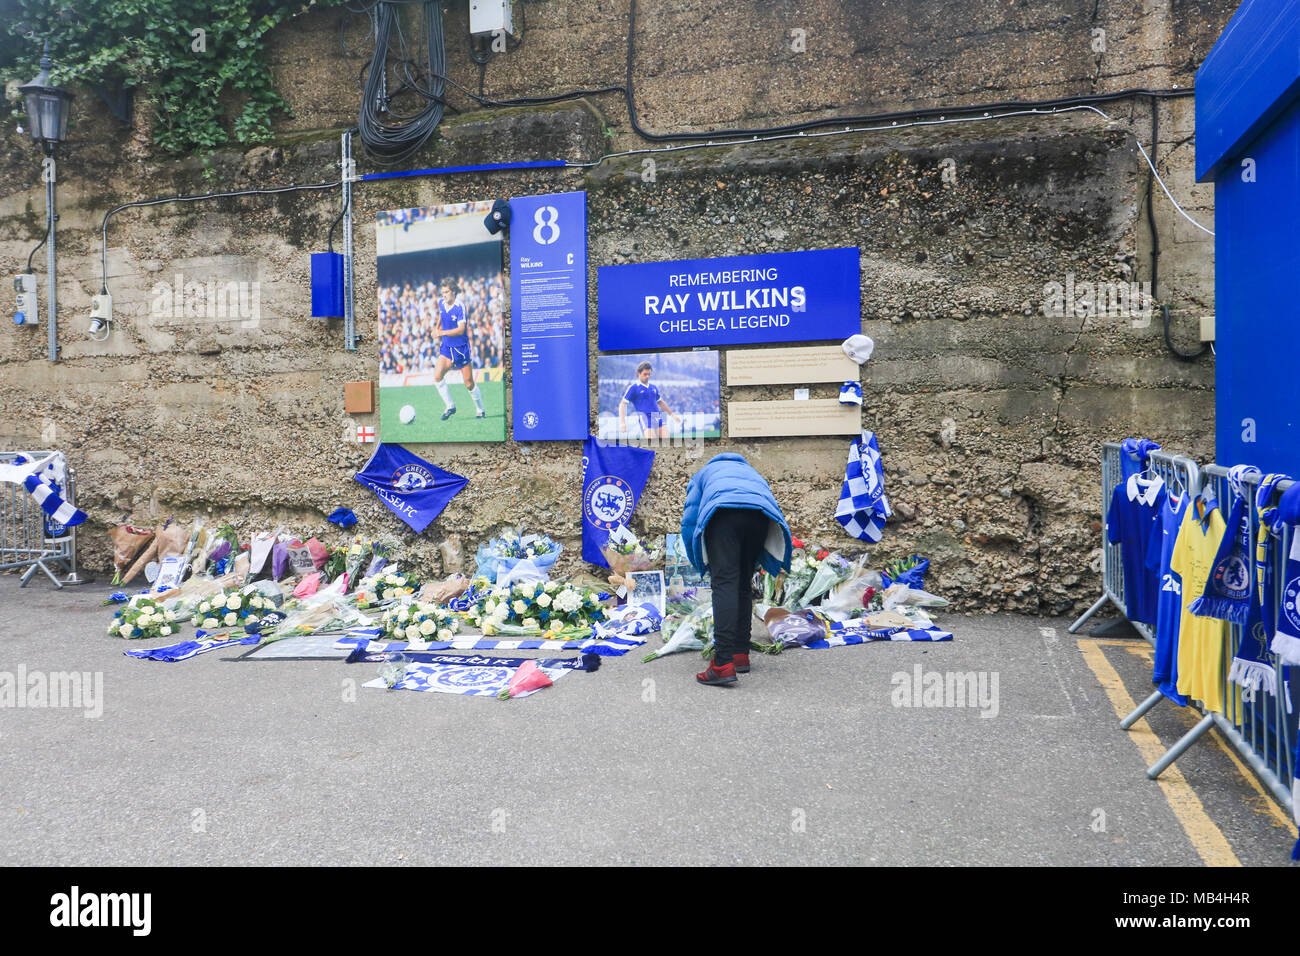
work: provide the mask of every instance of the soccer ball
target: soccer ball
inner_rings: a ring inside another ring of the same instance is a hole
[[[402,424],[409,424],[416,418],[416,412],[413,406],[408,404],[402,407],[399,413],[399,418]]]

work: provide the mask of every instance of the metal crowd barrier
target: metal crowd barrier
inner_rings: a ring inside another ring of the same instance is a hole
[[[1275,686],[1251,692],[1227,681],[1228,667],[1244,639],[1260,639],[1260,635],[1246,636],[1241,625],[1231,624],[1220,681],[1226,713],[1206,712],[1197,701],[1188,704],[1202,713],[1202,719],[1147,770],[1147,776],[1154,780],[1213,726],[1253,770],[1278,801],[1295,815],[1292,785],[1300,711],[1293,707],[1287,693],[1287,669],[1274,654]],[[1191,459],[1156,450],[1149,455],[1147,466],[1167,483],[1195,496],[1202,490],[1202,479],[1226,513],[1233,501],[1226,468],[1212,463],[1202,471]],[[1103,536],[1103,596],[1069,628],[1072,634],[1109,600],[1126,616],[1120,546],[1108,544]],[[1112,488],[1121,480],[1123,451],[1118,443],[1105,443],[1102,454],[1103,528],[1107,519]],[[1287,527],[1270,552],[1272,592],[1264,597],[1280,610],[1285,579],[1284,570],[1293,530]],[[1157,689],[1119,724],[1125,731],[1166,698]],[[1258,532],[1258,514],[1253,501],[1258,482],[1248,482],[1249,505],[1247,512],[1253,542]],[[1129,621],[1145,639],[1154,644],[1154,630],[1146,624]],[[1255,550],[1251,549],[1252,572],[1258,581]],[[1282,482],[1277,490],[1285,490],[1291,482]]]
[[[22,485],[2,481],[0,485],[0,571],[24,569],[19,586],[25,587],[38,570],[43,571],[57,587],[82,583],[76,568],[76,530],[59,525],[49,518]],[[18,452],[0,452],[0,464],[13,465],[20,454],[31,462],[55,453],[51,450]],[[67,485],[60,493],[63,499],[76,506],[75,470],[69,464],[66,469]],[[67,575],[61,579],[55,572],[56,567]]]

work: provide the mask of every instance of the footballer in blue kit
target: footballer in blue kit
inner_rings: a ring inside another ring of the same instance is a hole
[[[438,356],[434,373],[434,384],[444,404],[444,412],[441,418],[445,421],[456,413],[457,409],[443,380],[448,369],[461,369],[464,384],[477,408],[475,417],[482,418],[486,415],[481,392],[474,379],[470,356],[470,347],[468,327],[463,305],[456,300],[455,288],[452,279],[445,279],[441,284],[442,299],[438,303],[440,317],[438,340]]]
[[[661,396],[658,387],[649,382],[653,369],[651,363],[643,361],[638,366],[636,372],[638,381],[629,385],[619,405],[619,434],[627,433],[626,415],[628,407],[632,407],[643,436],[650,437],[656,435],[661,438],[667,438],[667,427],[665,415],[673,419],[676,424],[681,425],[681,417],[673,413]]]

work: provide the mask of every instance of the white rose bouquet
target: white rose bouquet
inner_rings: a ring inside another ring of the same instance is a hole
[[[500,634],[531,634],[556,639],[568,631],[586,630],[594,623],[604,620],[606,615],[596,592],[578,586],[549,581],[521,583],[511,586],[493,586],[468,613],[471,621],[489,636]]]
[[[413,602],[400,604],[387,610],[383,616],[381,624],[388,639],[416,642],[448,641],[459,628],[459,619],[451,610],[429,602]]]
[[[196,627],[207,630],[242,627],[260,622],[261,618],[275,608],[272,600],[256,592],[249,593],[237,592],[228,594],[223,592],[198,602],[193,619]]]
[[[169,636],[179,629],[173,612],[165,609],[158,603],[148,598],[138,597],[130,604],[118,610],[108,628],[107,634],[127,639],[149,639]]]

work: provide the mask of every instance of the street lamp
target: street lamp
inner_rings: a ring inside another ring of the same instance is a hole
[[[18,90],[24,97],[31,138],[41,144],[46,155],[42,177],[46,181],[47,210],[48,356],[49,361],[57,361],[58,355],[56,310],[55,231],[55,192],[56,166],[54,156],[55,147],[66,138],[68,117],[72,94],[61,88],[50,84],[50,70],[53,64],[49,54],[49,43],[46,39],[40,63],[40,73],[30,82]]]
[[[47,154],[52,154],[55,146],[66,138],[68,116],[73,95],[62,88],[50,84],[50,72],[52,61],[49,55],[49,44],[46,40],[40,64],[40,71],[34,79],[18,89],[25,99],[25,106],[32,139],[42,144]]]

